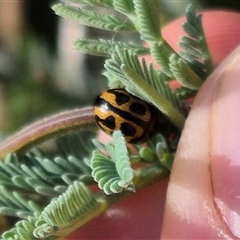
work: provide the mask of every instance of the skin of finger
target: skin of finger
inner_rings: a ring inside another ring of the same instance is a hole
[[[168,188],[162,235],[162,239],[235,239],[231,229],[226,224],[226,216],[224,212],[220,212],[216,200],[216,190],[218,190],[218,196],[221,200],[225,200],[225,204],[231,205],[222,194],[227,192],[221,189],[226,183],[220,176],[223,171],[229,171],[225,167],[226,162],[222,160],[222,156],[211,152],[217,146],[218,151],[223,145],[232,146],[232,142],[225,144],[225,138],[220,134],[221,138],[216,140],[219,134],[215,135],[220,128],[222,133],[226,131],[227,127],[226,121],[223,123],[223,116],[218,116],[231,106],[228,95],[232,93],[234,86],[240,86],[239,81],[231,71],[233,59],[239,58],[235,66],[239,66],[240,62],[240,48],[237,48],[213,73],[205,82],[197,95],[184,129],[178,148],[172,171]],[[235,185],[229,187],[229,181],[227,185],[229,191],[240,188]],[[228,84],[232,86],[225,89],[223,83],[227,80]],[[224,155],[224,159],[229,160],[228,156]],[[238,94],[238,103],[240,102],[240,95]],[[237,135],[240,137],[240,127]],[[239,197],[239,190],[235,193]],[[225,105],[221,103],[225,100]],[[221,162],[220,166],[215,166]],[[238,171],[238,181],[240,175]],[[231,95],[230,100],[233,100]],[[219,114],[215,115],[216,111]],[[229,153],[226,150],[225,154]],[[212,129],[215,124],[217,125]]]
[[[240,71],[240,47],[237,48],[236,53],[232,58],[232,61],[228,64],[224,73],[219,79],[217,89],[214,95],[211,117],[210,135],[211,139],[210,144],[210,170],[214,195],[214,200],[216,204],[216,207],[222,216],[227,226],[236,238],[240,238],[240,189],[239,185],[240,181],[240,132],[240,115],[238,110],[240,107],[240,83],[239,79]]]
[[[164,208],[165,194],[167,186],[167,181],[163,181],[161,185],[156,185],[151,188],[151,192],[147,192],[150,194],[157,199],[158,199],[158,203],[154,205],[149,203],[144,202],[141,204],[137,204],[138,208],[135,208],[136,204],[136,198],[130,198],[129,200],[125,201],[121,211],[125,211],[125,213],[129,211],[129,215],[131,215],[134,220],[136,226],[138,226],[139,222],[152,222],[152,218],[148,214],[148,210],[150,213],[153,208],[156,214],[160,216]],[[106,214],[105,216],[101,216],[87,224],[72,235],[71,235],[66,239],[76,239],[77,236],[79,240],[80,239],[90,239],[89,234],[93,231],[98,231],[98,238],[94,239],[105,239],[109,232],[107,228],[109,222],[112,222],[112,214]],[[234,29],[233,24],[234,20],[236,23],[235,17],[236,19],[235,13],[230,13],[228,12],[225,20],[229,19],[229,23],[228,28],[230,33],[221,38],[222,41],[217,42],[217,45],[212,50],[213,56],[218,56],[218,52],[221,52],[221,47],[225,38],[231,39],[227,41],[229,44],[228,51],[234,48],[236,44],[235,38],[231,38],[232,35],[236,35],[235,27]],[[113,225],[111,224],[112,239],[120,239],[122,234],[123,234],[123,230],[119,230],[120,226],[124,226],[124,235],[132,236],[134,240],[134,234],[138,233],[136,229],[132,228],[133,224],[129,224],[124,218],[118,217],[118,224]],[[179,37],[182,33],[180,25],[184,18],[175,21],[164,28],[163,29],[163,34],[170,43],[172,45],[176,48],[177,42]],[[154,220],[151,227],[141,229],[142,231],[147,232],[154,232],[157,234],[151,239],[158,239],[161,231],[162,218],[160,218],[157,224]],[[207,28],[213,33],[209,33],[206,29],[206,33],[208,37],[208,41],[210,45],[214,45],[214,39],[218,37],[218,34],[220,26],[219,21],[215,21],[214,24],[215,28],[211,29]],[[207,17],[204,21],[204,30],[208,25],[208,21],[212,21],[211,16],[212,12],[209,12]],[[144,218],[138,218],[136,213],[141,212],[139,211],[144,211],[146,214]],[[219,59],[224,57],[221,53],[219,57],[213,59]],[[146,61],[150,62],[153,60],[149,57]],[[113,206],[112,211],[117,206]],[[129,210],[133,208],[135,212]],[[210,36],[214,36],[213,40]],[[227,25],[228,21],[225,21]],[[115,238],[112,236],[118,236]],[[215,17],[213,15],[213,20]],[[146,195],[144,198],[148,197]]]

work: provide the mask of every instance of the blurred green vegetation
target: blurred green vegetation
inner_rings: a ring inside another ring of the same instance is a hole
[[[7,134],[11,133],[18,129],[22,126],[39,118],[61,110],[92,104],[94,96],[86,98],[67,93],[56,84],[58,81],[56,72],[61,69],[61,65],[56,68],[56,62],[58,62],[57,43],[62,39],[58,39],[57,31],[59,22],[57,17],[50,8],[53,1],[49,0],[39,1],[25,0],[23,4],[24,29],[16,42],[17,46],[10,50],[6,49],[0,38],[0,54],[2,49],[4,54],[10,56],[7,63],[7,69],[0,66],[0,81],[3,88],[1,99],[3,107],[2,112],[3,116],[3,121],[0,126],[3,126],[0,132]],[[193,0],[191,1],[161,1],[165,14],[162,18],[165,23],[183,14],[188,3],[192,2],[200,9],[226,9],[235,11],[240,10],[240,0],[227,1],[209,0]],[[91,74],[85,74],[90,78],[86,80],[76,78],[76,81],[84,81],[84,84],[89,84],[88,88],[96,92],[95,86],[104,79],[101,75],[103,61],[102,57],[94,61],[92,56],[86,56],[84,60],[85,64],[81,65],[81,71],[87,71]],[[86,30],[91,37],[96,33],[91,29]],[[108,38],[116,37],[108,33]],[[6,60],[1,58],[0,64]],[[105,85],[100,83],[100,89]],[[66,42],[66,46],[72,43]],[[103,35],[107,33],[100,33]],[[0,7],[2,6],[0,1]]]
[[[29,122],[36,120],[36,118],[45,116],[54,112],[69,108],[80,106],[81,102],[79,99],[69,96],[58,90],[54,84],[52,71],[53,69],[53,60],[49,52],[47,52],[44,44],[40,44],[36,38],[28,34],[22,40],[21,38],[20,46],[15,53],[14,60],[14,71],[7,77],[5,85],[5,115],[4,132],[12,132]]]

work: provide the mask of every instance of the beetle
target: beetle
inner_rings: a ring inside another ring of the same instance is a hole
[[[137,143],[146,141],[158,131],[158,125],[162,126],[169,122],[167,118],[153,106],[137,97],[131,94],[124,89],[120,88],[116,88],[107,90],[100,94],[96,99],[94,105],[94,113],[96,122],[101,129],[108,134],[112,134],[116,130],[120,130],[128,143]]]

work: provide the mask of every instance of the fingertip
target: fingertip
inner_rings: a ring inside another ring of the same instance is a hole
[[[240,153],[239,146],[240,131],[239,120],[240,116],[237,111],[240,104],[240,97],[239,93],[240,85],[239,77],[240,51],[240,47],[238,47],[216,68],[203,85],[196,97],[192,108],[186,122],[178,147],[168,188],[164,219],[162,233],[162,238],[167,239],[180,237],[184,239],[206,238],[211,239],[234,239],[240,237],[239,224],[240,219],[239,202],[239,175],[240,177],[239,162]]]
[[[219,76],[217,88],[213,94],[214,98],[214,102],[211,115],[211,123],[210,140],[211,144],[210,155],[211,159],[210,168],[212,179],[212,186],[217,209],[219,210],[219,214],[235,237],[240,238],[240,232],[239,225],[240,219],[239,199],[240,191],[239,185],[240,167],[239,159],[240,155],[239,141],[240,137],[240,124],[239,126],[240,115],[235,111],[239,108],[240,102],[240,97],[239,93],[240,85],[239,77],[240,71],[239,67],[240,61],[240,46],[224,61],[224,72]]]

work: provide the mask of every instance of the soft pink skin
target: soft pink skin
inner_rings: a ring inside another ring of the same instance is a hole
[[[166,239],[233,239],[240,238],[240,190],[239,185],[240,175],[239,162],[240,148],[239,144],[240,132],[240,128],[239,119],[240,115],[237,111],[240,105],[240,83],[239,79],[240,69],[240,48],[239,48],[221,64],[207,80],[196,97],[194,104],[185,126],[184,131],[178,149],[168,188],[162,232],[161,238]],[[221,61],[240,41],[238,26],[240,15],[235,13],[231,15],[231,20],[235,19],[235,24],[229,25],[229,13],[212,13],[203,17],[203,23],[208,22],[210,23],[204,27],[209,44],[210,51],[212,52],[215,62]],[[217,37],[216,25],[211,22],[217,20],[221,30],[220,35]]]
[[[239,119],[240,115],[238,111],[240,104],[240,81],[239,77],[240,55],[240,48],[239,46],[230,62],[226,64],[224,73],[218,80],[219,89],[217,89],[214,98],[214,102],[211,113],[211,118],[210,153],[211,151],[210,162],[212,176],[214,197],[218,208],[226,222],[227,226],[236,237],[240,238],[240,167],[240,128]]]
[[[240,174],[238,166],[240,162],[239,158],[240,152],[240,130],[239,117],[240,95],[238,91],[240,84],[236,76],[240,74],[240,60],[235,62],[230,60],[231,64],[225,61],[204,84],[194,102],[194,106],[187,121],[179,147],[168,187],[164,218],[163,217],[164,205],[168,181],[163,181],[115,206],[77,231],[66,239],[175,239],[233,239],[239,236],[239,216],[240,206],[239,201],[240,191],[239,182]],[[240,43],[240,13],[219,12],[205,12],[203,16],[203,23],[210,49],[213,55],[215,64],[221,61]],[[173,22],[163,29],[164,37],[176,48],[177,39],[181,35],[180,24],[184,19],[180,19]]]
[[[199,92],[195,100],[183,132],[181,140],[179,144],[172,171],[168,188],[165,214],[163,227],[162,238],[167,239],[191,239],[195,238],[206,239],[233,239],[240,236],[240,198],[240,186],[239,188],[240,176],[240,142],[236,139],[240,139],[240,128],[239,121],[240,115],[236,111],[240,105],[240,82],[239,78],[240,54],[240,46],[221,64],[207,80]]]

